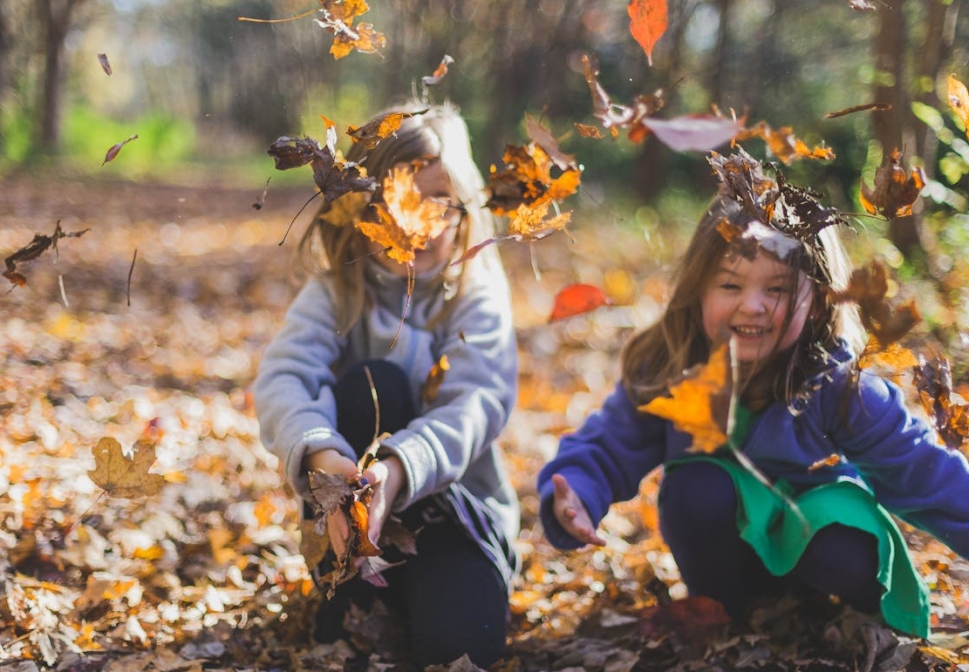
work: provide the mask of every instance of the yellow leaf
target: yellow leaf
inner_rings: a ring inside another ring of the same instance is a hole
[[[676,429],[691,434],[694,440],[692,450],[710,454],[727,443],[730,430],[732,395],[732,359],[729,341],[716,348],[711,354],[708,363],[691,368],[682,381],[670,387],[671,397],[657,397],[638,409],[672,421]]]
[[[157,494],[165,483],[164,475],[148,473],[156,458],[154,447],[145,443],[136,443],[132,450],[131,458],[125,455],[119,442],[111,437],[103,437],[92,450],[95,460],[95,468],[87,472],[92,481],[113,497],[134,498]]]

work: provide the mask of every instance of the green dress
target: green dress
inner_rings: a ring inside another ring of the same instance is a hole
[[[729,451],[721,449],[717,454],[693,456],[668,462],[664,468],[670,470],[690,461],[707,461],[720,465],[732,477],[738,494],[737,523],[741,537],[750,544],[772,574],[782,576],[793,570],[815,533],[826,525],[837,523],[866,531],[877,538],[880,563],[878,579],[884,589],[881,600],[881,611],[886,623],[899,631],[925,638],[929,636],[929,591],[914,566],[899,528],[886,510],[876,502],[873,496],[855,483],[843,481],[819,485],[798,494],[788,482],[780,480],[768,487],[738,461]],[[733,445],[740,445],[756,416],[739,407],[735,429],[731,436]],[[790,504],[796,503],[797,511]]]

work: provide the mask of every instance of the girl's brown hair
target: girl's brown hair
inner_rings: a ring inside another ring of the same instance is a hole
[[[724,259],[736,253],[718,229],[722,222],[741,227],[751,220],[735,202],[717,197],[701,219],[675,274],[673,294],[660,320],[636,335],[626,345],[621,358],[622,380],[631,398],[641,404],[666,392],[669,383],[681,377],[688,368],[709,359],[711,344],[702,326],[701,299]],[[864,333],[855,308],[846,304],[836,304],[829,300],[828,288],[836,290],[845,289],[852,268],[836,230],[829,227],[820,231],[814,244],[802,243],[783,260],[791,269],[789,281],[792,290],[797,287],[798,272],[804,272],[813,285],[811,312],[800,336],[791,348],[771,354],[763,360],[741,371],[742,380],[737,381],[741,402],[754,411],[776,401],[792,402],[806,380],[827,366],[827,354],[844,344],[857,355],[864,343]],[[797,292],[789,291],[787,316],[790,321]]]
[[[400,128],[368,151],[362,144],[353,144],[346,153],[346,160],[363,166],[379,185],[373,200],[379,199],[382,182],[396,165],[420,161],[439,161],[449,178],[453,192],[459,203],[451,204],[463,209],[462,225],[455,243],[452,259],[457,259],[474,243],[495,236],[495,222],[491,212],[484,207],[486,197],[484,180],[474,161],[467,126],[456,107],[448,103],[430,106],[422,105],[417,101],[409,101],[384,112],[413,113],[401,122]],[[337,324],[344,334],[354,325],[369,306],[365,280],[368,254],[368,238],[354,226],[334,224],[327,218],[332,205],[326,201],[320,208],[312,224],[303,235],[299,247],[303,267],[312,273],[323,273],[332,279],[339,298]],[[468,261],[459,265],[446,265],[439,277],[438,291],[448,299],[460,293],[468,268],[494,269],[501,261],[490,245]],[[450,307],[448,303],[432,323],[443,318]]]

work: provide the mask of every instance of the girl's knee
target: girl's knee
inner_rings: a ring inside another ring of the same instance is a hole
[[[694,462],[681,465],[663,475],[658,498],[661,519],[665,517],[680,520],[689,525],[734,524],[737,504],[736,490],[732,478],[724,468],[709,462]]]

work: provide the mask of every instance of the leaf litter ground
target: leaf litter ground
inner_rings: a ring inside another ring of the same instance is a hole
[[[291,274],[294,240],[278,244],[308,194],[271,189],[258,210],[256,192],[112,183],[63,182],[57,188],[14,177],[0,196],[0,254],[7,255],[60,222],[65,231],[91,229],[21,268],[27,284],[2,295],[0,407],[0,667],[6,670],[128,671],[406,669],[381,627],[385,614],[352,614],[353,644],[314,645],[309,642],[311,615],[320,597],[299,554],[297,506],[277,473],[277,461],[260,446],[249,389],[261,353],[300,282]],[[512,628],[508,658],[495,667],[507,671],[568,670],[944,670],[969,669],[969,566],[938,543],[907,529],[917,563],[932,588],[934,636],[929,642],[907,640],[837,606],[778,600],[757,610],[749,623],[727,624],[715,604],[685,598],[675,565],[657,533],[655,498],[659,476],[645,480],[640,499],[614,507],[602,526],[609,543],[602,549],[562,555],[542,539],[533,480],[564,431],[575,426],[604,399],[615,379],[617,353],[627,335],[656,317],[668,286],[663,261],[683,244],[674,234],[649,242],[617,225],[604,234],[576,221],[571,236],[554,236],[531,245],[504,242],[501,248],[514,286],[521,355],[520,403],[501,439],[523,507],[523,571],[512,595]],[[110,436],[126,450],[145,444],[155,448],[153,473],[165,475],[159,494],[143,497],[110,497],[88,477],[95,464],[91,448]],[[549,325],[547,321],[558,289],[577,282],[603,287],[614,305]],[[449,669],[475,669],[466,661],[456,661]]]

